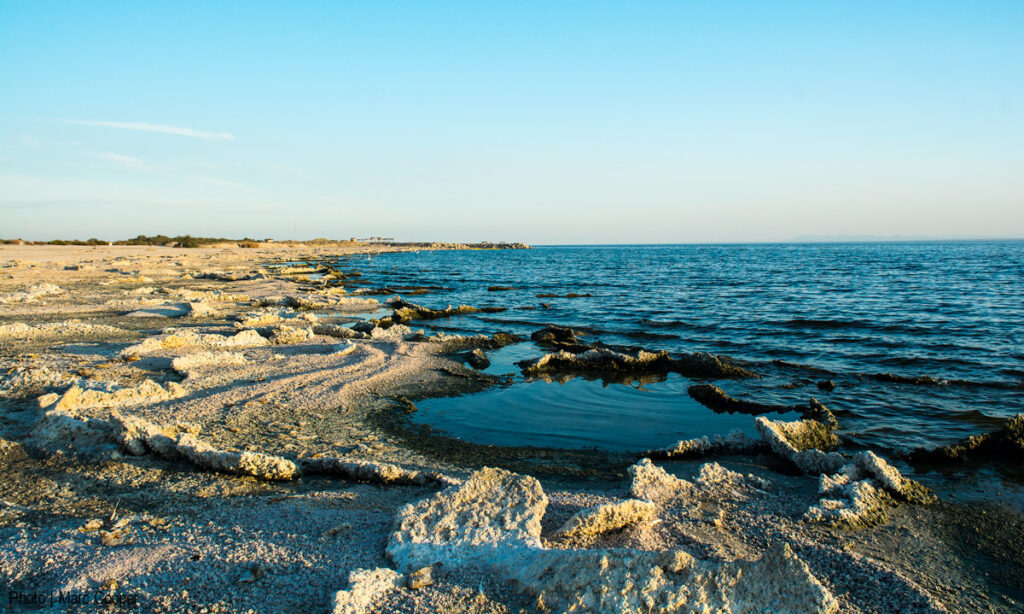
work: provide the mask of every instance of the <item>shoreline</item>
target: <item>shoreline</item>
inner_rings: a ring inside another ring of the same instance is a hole
[[[912,611],[961,610],[987,605],[1009,612],[1020,605],[1013,595],[993,596],[981,570],[956,565],[966,547],[955,530],[980,527],[1020,537],[1021,518],[959,504],[885,504],[886,521],[856,530],[804,523],[799,516],[820,499],[818,479],[795,471],[772,453],[717,454],[698,460],[655,461],[687,484],[660,502],[654,517],[583,537],[560,536],[559,527],[578,511],[637,498],[625,469],[596,455],[594,475],[566,473],[567,451],[501,449],[427,435],[413,445],[414,431],[389,424],[419,398],[479,390],[494,383],[446,355],[480,341],[421,339],[400,323],[352,337],[349,320],[389,309],[380,297],[316,285],[317,266],[274,267],[274,263],[320,261],[333,256],[409,251],[381,246],[275,246],[271,248],[209,248],[0,246],[0,298],[0,365],[4,370],[2,441],[3,459],[0,573],[24,594],[70,590],[139,596],[151,612],[206,608],[210,611],[330,611],[336,592],[350,590],[350,571],[399,567],[402,559],[389,553],[395,519],[404,505],[436,497],[443,486],[473,483],[473,471],[491,463],[540,477],[549,504],[539,514],[531,556],[624,547],[629,552],[686,550],[704,562],[755,561],[786,541],[812,578],[833,597],[817,601],[820,611],[866,611],[879,591],[889,591],[890,605]],[[532,607],[538,590],[556,600],[570,589],[521,581],[522,590],[513,590],[502,573],[477,563],[440,567],[434,583],[421,589],[394,587],[372,595],[365,611],[410,611],[414,606],[453,611],[507,612]],[[162,433],[191,434],[220,454],[257,453],[288,460],[303,470],[302,479],[268,480],[203,468],[211,455],[162,457],[155,442],[143,438],[139,456],[114,439],[126,417],[147,421]],[[987,546],[1005,564],[1012,542]],[[443,559],[462,547],[452,543],[432,555]],[[350,464],[328,471],[325,458]],[[920,537],[908,553],[907,533]],[[84,393],[69,399],[67,391],[77,386]],[[39,396],[58,396],[41,408]]]

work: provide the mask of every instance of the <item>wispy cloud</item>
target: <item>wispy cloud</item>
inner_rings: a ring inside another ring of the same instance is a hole
[[[141,159],[134,157],[110,152],[94,153],[94,155],[110,162],[125,169],[142,172],[148,172],[153,169]]]
[[[129,130],[161,133],[196,138],[212,140],[232,140],[236,137],[229,132],[207,132],[195,130],[190,128],[140,122],[125,122],[78,120],[65,120],[69,123],[88,126],[108,127]]]

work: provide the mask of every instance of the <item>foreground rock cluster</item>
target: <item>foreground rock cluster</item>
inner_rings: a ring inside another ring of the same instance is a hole
[[[406,591],[412,579],[442,568],[448,573],[478,573],[483,569],[530,598],[535,609],[544,612],[809,612],[828,613],[840,610],[840,603],[785,540],[769,543],[758,557],[718,560],[695,556],[683,548],[656,551],[628,548],[572,548],[558,541],[583,531],[594,535],[616,532],[630,526],[650,527],[690,503],[721,489],[753,491],[765,484],[753,476],[743,476],[711,462],[703,467],[694,484],[668,474],[647,460],[631,469],[630,495],[651,497],[625,500],[581,510],[546,539],[542,525],[549,500],[537,479],[489,467],[472,474],[466,481],[399,510],[386,550],[395,568],[362,569],[349,575],[349,587],[334,594],[334,613],[370,612],[373,604],[388,600],[389,594]],[[922,597],[910,609],[937,612],[937,605]]]

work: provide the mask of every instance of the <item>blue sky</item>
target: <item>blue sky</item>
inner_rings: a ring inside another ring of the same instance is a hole
[[[300,238],[387,235],[406,240],[519,240],[540,243],[777,241],[807,235],[1024,236],[1024,2],[633,2],[418,2],[174,2],[60,2],[0,0],[0,237],[123,238],[143,233]]]

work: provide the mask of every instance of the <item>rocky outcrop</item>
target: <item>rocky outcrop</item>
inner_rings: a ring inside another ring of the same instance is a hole
[[[791,409],[786,406],[767,404],[737,399],[731,397],[720,388],[710,384],[697,384],[689,387],[687,391],[690,397],[705,406],[717,412],[730,413],[741,413],[753,415],[772,412],[785,412]]]
[[[258,334],[255,330],[248,329],[231,336],[197,333],[190,331],[180,331],[166,332],[163,336],[146,338],[143,342],[124,349],[120,353],[122,357],[139,356],[165,350],[173,350],[183,348],[198,348],[213,349],[259,347],[269,345],[269,341]]]
[[[22,291],[11,293],[6,295],[0,296],[0,304],[20,303],[33,302],[43,297],[62,293],[63,291],[60,287],[53,284],[45,283],[41,283],[30,287]]]
[[[108,421],[81,415],[74,408],[66,409],[53,408],[45,412],[41,418],[34,424],[30,433],[30,440],[39,447],[47,451],[66,450],[78,454],[87,454],[95,451],[105,445],[109,445],[112,427]]]
[[[700,611],[742,612],[775,611],[829,613],[837,611],[838,602],[785,543],[775,544],[759,560],[727,562],[698,560],[685,551],[656,552],[621,549],[569,550],[547,549],[540,544],[540,522],[548,500],[535,479],[485,467],[460,486],[450,488],[400,511],[386,550],[400,569],[413,570],[439,561],[449,569],[468,565],[487,568],[535,598],[539,610],[563,612],[579,611],[635,613],[655,611],[666,613]],[[636,502],[637,509],[650,509],[653,505]]]
[[[100,390],[86,389],[79,386],[73,386],[66,391],[57,402],[55,408],[59,410],[90,408],[104,408],[130,406],[160,402],[183,397],[188,393],[184,387],[175,382],[168,382],[164,387],[150,380],[146,380],[138,386],[118,389],[110,392]]]
[[[427,341],[441,345],[445,351],[452,351],[469,348],[482,349],[498,349],[521,341],[522,339],[517,335],[499,332],[491,336],[481,334],[468,336],[448,334],[440,332],[425,339]]]
[[[166,294],[187,302],[208,301],[238,303],[251,301],[251,299],[248,295],[240,294],[234,294],[217,290],[206,291],[202,290],[195,290],[187,288],[177,288],[175,289],[162,289],[158,292]],[[131,291],[130,294],[153,294],[154,288],[140,288],[135,291]]]
[[[707,407],[717,412],[734,413],[741,413],[755,415],[772,412],[782,413],[791,412],[799,412],[803,418],[817,420],[832,429],[838,428],[838,421],[829,409],[822,404],[816,399],[810,398],[807,405],[795,405],[791,406],[756,402],[738,399],[731,397],[720,388],[710,384],[699,384],[688,387],[688,394],[695,400]]]
[[[653,520],[656,516],[656,505],[650,501],[635,499],[629,499],[619,502],[594,506],[581,510],[568,519],[555,534],[560,537],[571,537],[595,535],[617,530],[632,525]]]
[[[531,334],[531,340],[539,343],[553,346],[566,345],[575,345],[580,343],[579,337],[583,334],[568,327],[554,326],[548,326]]]
[[[172,361],[172,368],[179,373],[188,377],[194,371],[204,367],[219,366],[240,365],[247,364],[248,361],[243,354],[236,352],[210,352],[198,352],[176,357]]]
[[[445,567],[471,564],[515,566],[516,561],[541,547],[541,519],[549,502],[539,483],[534,477],[518,475],[501,469],[483,468],[461,485],[450,487],[429,498],[402,508],[396,517],[395,528],[389,539],[387,553],[400,569],[411,571],[440,561]]]
[[[256,311],[233,315],[231,319],[236,321],[235,327],[239,328],[257,328],[271,326],[280,323],[284,320],[280,313],[269,311]]]
[[[922,485],[901,475],[898,470],[882,458],[870,451],[864,451],[852,457],[836,452],[824,452],[820,448],[833,448],[838,441],[830,428],[815,420],[805,420],[793,422],[774,422],[764,417],[757,417],[755,425],[774,453],[788,459],[803,472],[820,475],[819,490],[825,497],[805,513],[805,519],[840,525],[861,526],[885,521],[887,508],[893,499],[913,503],[931,503],[936,500],[933,494]]]
[[[106,337],[115,336],[123,336],[133,334],[131,331],[112,326],[84,323],[79,320],[70,320],[64,322],[50,323],[32,326],[19,322],[4,325],[0,325],[0,338],[21,339],[50,338],[100,336]]]
[[[923,504],[936,502],[936,498],[930,491],[918,483],[905,477],[894,467],[871,451],[862,451],[831,475],[821,475],[819,479],[819,492],[824,496],[817,505],[811,506],[804,515],[805,520],[847,527],[863,527],[885,522],[888,517],[888,510],[895,500]]]
[[[645,500],[657,503],[661,503],[690,493],[694,487],[692,483],[669,474],[662,468],[652,463],[650,459],[645,458],[626,470],[632,479],[629,494],[633,498]]]
[[[172,459],[177,459],[181,456],[177,450],[178,443],[176,438],[183,432],[193,432],[198,430],[194,427],[162,427],[143,419],[130,416],[124,416],[115,411],[113,421],[113,436],[116,442],[123,451],[135,456],[140,456],[151,452],[165,458]]]
[[[698,352],[681,355],[676,358],[673,371],[692,378],[731,378],[736,379],[761,377],[755,373],[743,367],[733,363],[732,359],[725,357],[713,355],[706,352]]]
[[[804,420],[792,422],[782,422],[772,421],[762,416],[755,420],[756,427],[773,452],[791,461],[802,471],[813,474],[834,473],[848,461],[844,456],[836,452],[823,452],[820,448],[830,449],[836,447],[838,440],[834,433],[823,424],[814,420]]]
[[[594,348],[578,354],[564,350],[544,355],[537,359],[518,363],[524,375],[536,375],[546,373],[577,373],[619,376],[624,376],[657,372],[667,372],[671,370],[671,360],[666,352],[648,352],[641,350],[632,355],[604,348]]]
[[[852,481],[841,483],[828,476],[821,476],[821,484],[818,489],[823,496],[817,505],[810,507],[804,515],[804,520],[848,528],[867,527],[883,523],[889,518],[888,511],[892,504],[892,498],[883,490],[867,480]]]
[[[777,612],[830,613],[838,611],[839,603],[784,542],[771,547],[760,560],[725,563],[697,560],[683,550],[660,552],[628,550],[591,550],[545,551],[532,558],[529,565],[518,570],[513,576],[525,590],[534,595],[545,611],[564,612],[668,613],[701,612]]]
[[[767,479],[751,474],[743,474],[729,470],[714,461],[702,465],[694,484],[703,489],[711,489],[722,488],[735,489],[744,486],[748,486],[763,490],[770,485]]]
[[[388,484],[426,485],[438,481],[436,476],[419,471],[407,470],[393,464],[331,457],[314,457],[300,459],[301,466],[304,473],[335,475],[354,481]]]
[[[202,279],[233,282],[234,281],[244,281],[264,279],[266,276],[258,271],[224,271],[212,270],[210,271],[203,271],[193,274],[193,278],[198,279]]]
[[[367,338],[368,334],[354,330],[353,328],[346,327],[334,324],[317,324],[312,329],[315,334],[344,339],[354,339]]]
[[[187,303],[188,315],[193,318],[202,318],[219,317],[221,314],[219,310],[213,305],[205,301],[196,301]]]
[[[767,444],[762,440],[753,439],[741,431],[737,430],[731,432],[727,435],[715,435],[680,441],[673,445],[666,448],[647,452],[645,456],[654,459],[683,459],[698,458],[718,454],[742,454],[759,452],[768,449]]]
[[[327,294],[318,294],[307,296],[290,296],[285,298],[285,304],[293,309],[312,311],[329,311],[341,313],[354,313],[370,311],[376,311],[382,307],[376,299],[339,296]]]
[[[442,318],[471,313],[494,313],[504,311],[507,308],[495,307],[475,307],[467,305],[461,305],[456,307],[450,306],[443,309],[432,309],[400,299],[396,299],[388,302],[394,311],[391,317],[392,323],[408,323],[415,320],[428,320]]]
[[[271,339],[272,343],[279,345],[288,345],[306,342],[314,339],[316,335],[311,327],[298,327],[282,324],[272,328]]]
[[[368,338],[373,340],[394,342],[405,341],[415,341],[422,340],[424,336],[422,331],[413,331],[407,325],[398,324],[385,328],[378,327],[369,329],[368,334]]]
[[[102,424],[103,431],[126,452],[133,455],[142,455],[150,452],[170,460],[187,460],[201,468],[222,472],[253,476],[264,480],[289,480],[304,474],[317,474],[332,475],[354,481],[394,485],[410,485],[451,484],[455,481],[447,476],[404,469],[394,464],[332,457],[301,458],[297,462],[281,457],[255,452],[234,452],[219,450],[197,438],[198,429],[190,425],[180,425],[173,427],[160,426],[137,417],[123,416],[115,411],[112,420]]]
[[[219,450],[199,440],[192,433],[178,435],[176,451],[199,467],[216,471],[251,476],[267,480],[290,480],[298,474],[295,463],[281,457],[255,452],[232,452]]]
[[[477,348],[468,352],[464,356],[464,360],[472,367],[479,370],[486,369],[491,365],[490,361],[480,348]]]
[[[550,353],[535,359],[517,363],[525,375],[559,373],[602,376],[620,379],[645,375],[677,372],[688,377],[729,378],[756,377],[754,373],[709,354],[704,353],[686,354],[674,359],[665,351],[653,352],[638,349],[634,354],[605,347],[588,346],[578,353],[577,348]]]

